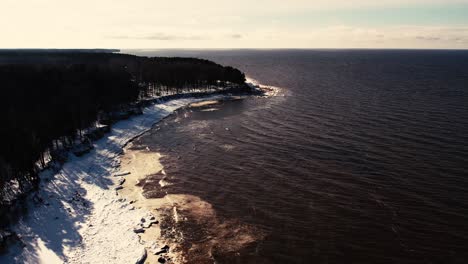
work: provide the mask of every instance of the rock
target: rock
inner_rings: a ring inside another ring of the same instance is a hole
[[[119,190],[123,189],[123,186],[120,185],[116,187],[115,188],[116,191]]]
[[[140,227],[136,228],[134,230],[133,229],[134,233],[140,234],[138,233],[144,233],[145,231],[143,227]]]
[[[138,259],[137,258],[136,264],[143,264],[145,261],[147,257],[147,253],[146,249],[143,249],[143,253],[141,257]]]
[[[150,220],[147,220],[144,218],[141,219],[141,221],[143,228],[150,228],[153,224],[157,224],[159,223],[154,216],[150,216],[149,219]]]
[[[123,185],[125,183],[126,179],[124,178],[120,178],[122,179],[119,179],[118,183],[119,185]]]
[[[165,246],[161,248],[162,249],[154,254],[156,255],[162,254],[164,253],[168,253],[169,249],[169,246],[165,245]]]
[[[165,263],[166,262],[165,258],[161,257],[159,257],[158,260],[159,263]]]
[[[114,174],[115,177],[124,176],[131,174],[130,172],[122,172]]]

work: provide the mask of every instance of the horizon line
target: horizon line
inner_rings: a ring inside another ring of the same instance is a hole
[[[0,51],[13,51],[17,50],[22,51],[30,50],[29,51],[39,50],[37,51],[46,50],[58,50],[56,51],[65,50],[106,50],[120,52],[124,50],[430,50],[439,50],[468,51],[468,48],[362,48],[358,47],[340,48],[200,48],[195,48],[0,48]]]

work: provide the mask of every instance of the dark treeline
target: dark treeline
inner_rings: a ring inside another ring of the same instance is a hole
[[[37,185],[38,179],[37,175],[54,153],[60,150],[70,149],[79,142],[87,140],[85,132],[100,122],[102,117],[118,111],[123,111],[138,100],[147,96],[167,95],[185,92],[210,92],[217,91],[246,92],[245,75],[235,68],[222,66],[210,61],[190,58],[151,58],[109,53],[53,53],[29,52],[27,56],[21,56],[16,52],[0,52],[0,123],[0,191],[1,205],[5,206],[7,202],[30,187]]]
[[[180,89],[184,87],[201,89],[206,88],[211,86],[224,87],[229,83],[239,84],[245,82],[245,76],[238,70],[228,66],[228,67],[219,68],[219,65],[211,61],[189,58],[176,58],[176,62],[173,58],[151,58],[146,61],[142,68],[142,78],[153,86],[161,89],[173,87]],[[177,77],[183,73],[183,78]]]
[[[12,65],[14,66],[0,66],[1,101],[0,106],[1,113],[0,120],[2,126],[0,130],[0,172],[2,184],[12,179],[33,180],[35,176],[35,161],[41,161],[45,163],[43,155],[45,150],[54,146],[53,139],[72,144],[77,133],[82,129],[91,126],[100,110],[109,111],[113,106],[136,100],[139,94],[136,84],[131,81],[131,75],[123,70],[107,70],[91,65],[74,65],[66,67],[46,66]]]

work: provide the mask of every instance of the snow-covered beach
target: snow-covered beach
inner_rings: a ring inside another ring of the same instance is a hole
[[[20,242],[10,248],[7,254],[0,256],[0,263],[141,263],[146,257],[146,251],[135,229],[148,214],[147,210],[135,208],[132,203],[116,192],[122,177],[115,177],[120,165],[119,157],[124,146],[132,139],[140,135],[149,129],[156,123],[169,115],[179,108],[201,101],[222,99],[227,97],[220,95],[212,95],[202,98],[186,98],[173,100],[148,106],[143,110],[143,114],[114,124],[110,133],[94,143],[94,148],[90,153],[80,157],[72,156],[58,172],[47,170],[41,173],[41,183],[38,191],[30,196],[28,203],[28,211],[12,229],[18,236]]]

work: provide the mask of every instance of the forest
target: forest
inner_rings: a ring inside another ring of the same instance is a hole
[[[79,52],[64,52],[42,53],[38,51],[32,51],[25,54],[14,52],[0,52],[0,123],[0,213],[4,212],[11,202],[37,186],[39,180],[38,173],[52,163],[63,162],[59,154],[94,139],[88,132],[104,123],[110,125],[113,114],[127,111],[132,107],[138,106],[138,102],[144,99],[187,93],[221,92],[238,93],[245,93],[250,91],[245,84],[245,77],[243,73],[231,67],[226,67],[207,60],[188,58],[150,58],[114,53],[97,52],[93,53]]]

